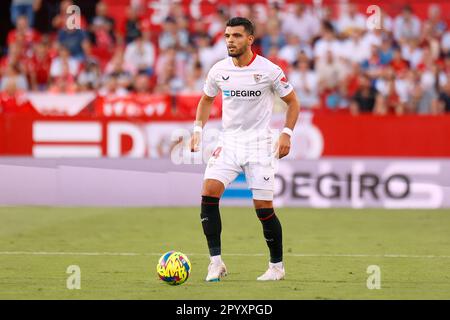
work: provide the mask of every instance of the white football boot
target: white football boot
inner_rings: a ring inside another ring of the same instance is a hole
[[[282,263],[272,264],[274,263],[269,263],[269,267],[267,271],[264,274],[257,278],[257,280],[262,281],[266,281],[283,280],[285,276],[285,271],[284,267]]]
[[[227,270],[225,265],[223,262],[217,263],[215,263],[211,262],[208,267],[208,273],[206,279],[206,281],[212,282],[216,282],[221,281],[219,280],[227,275]]]

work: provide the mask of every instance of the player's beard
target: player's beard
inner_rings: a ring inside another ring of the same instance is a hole
[[[234,57],[238,58],[239,57],[246,52],[247,48],[247,46],[243,46],[240,50],[235,49],[234,53],[230,53],[230,51],[228,48],[228,54],[230,57]]]

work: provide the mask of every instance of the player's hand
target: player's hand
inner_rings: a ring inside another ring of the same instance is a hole
[[[201,138],[201,133],[199,132],[194,132],[191,137],[190,144],[191,153],[192,152],[198,152],[199,150],[199,146]]]
[[[289,154],[291,142],[290,141],[290,137],[288,134],[284,133],[282,133],[279,138],[278,143],[277,152],[279,160]]]

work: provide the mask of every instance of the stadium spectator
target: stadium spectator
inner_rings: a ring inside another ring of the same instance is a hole
[[[169,16],[165,20],[163,24],[163,30],[159,37],[159,48],[163,50],[173,47],[175,47],[178,49],[182,49],[187,47],[189,43],[189,37],[187,31],[184,29],[178,29],[177,23],[175,19]]]
[[[18,64],[9,64],[6,68],[5,72],[2,76],[0,83],[0,91],[4,91],[8,89],[11,93],[17,91],[15,90],[26,91],[28,88],[28,84],[27,80],[25,76],[21,71]]]
[[[157,79],[158,79],[156,91],[160,93],[166,93],[175,94],[183,89],[184,85],[184,67],[186,63],[183,59],[181,54],[176,52],[174,48],[170,48],[160,57],[159,61],[157,68],[158,75]]]
[[[283,33],[280,32],[279,21],[274,19],[270,19],[267,25],[267,33],[262,37],[261,42],[261,47],[263,56],[268,56],[270,49],[274,46],[280,49],[286,45],[286,39]]]
[[[362,63],[363,61],[368,60],[371,56],[371,43],[363,40],[363,34],[362,30],[358,29],[350,29],[346,32],[349,34],[349,38],[341,43],[339,55],[347,59],[352,62]]]
[[[139,35],[135,40],[127,45],[125,51],[124,55],[124,59],[125,63],[131,66],[136,72],[144,71],[149,77],[154,73],[155,55],[155,49],[152,43],[149,39],[150,35],[149,32],[144,32]]]
[[[393,51],[393,56],[390,64],[395,71],[398,72],[404,71],[408,69],[409,69],[409,63],[407,60],[403,59],[401,51],[399,48],[395,48]]]
[[[320,39],[316,41],[314,48],[314,57],[318,63],[320,60],[327,59],[330,51],[333,57],[338,57],[341,53],[341,43],[337,40],[334,32],[334,28],[330,22],[326,21],[322,23],[322,28],[321,35]]]
[[[441,9],[439,5],[437,4],[431,4],[428,9],[428,18],[425,22],[431,26],[432,34],[434,37],[439,38],[441,37],[448,27],[446,22],[442,19]]]
[[[43,43],[39,43],[34,46],[34,53],[32,57],[28,61],[28,73],[32,90],[42,91],[47,89],[49,84],[50,76],[50,72],[52,61],[47,46]]]
[[[85,51],[87,46],[89,46],[89,43],[87,35],[85,31],[81,29],[74,29],[62,28],[58,33],[57,38],[59,45],[66,47],[69,51],[71,56],[78,60],[81,60],[85,58]]]
[[[108,7],[106,3],[102,1],[101,1],[97,3],[96,8],[96,15],[93,19],[92,21],[92,25],[100,25],[104,26],[107,32],[110,36],[112,38],[116,37],[115,36],[115,19],[108,15]]]
[[[18,67],[19,68],[21,72],[25,72],[25,65],[20,61],[24,61],[27,58],[22,49],[23,45],[19,43],[14,43],[9,46],[9,48],[8,55],[4,56],[0,61],[0,74],[3,74],[6,70],[9,65],[14,65]]]
[[[64,94],[73,94],[77,92],[77,85],[75,80],[75,76],[71,72],[70,67],[68,63],[63,63],[61,66],[61,70],[59,74],[51,79],[51,83],[50,87],[48,91],[51,93]]]
[[[356,115],[362,113],[372,113],[377,110],[375,110],[375,105],[377,101],[378,96],[378,92],[372,85],[372,81],[369,76],[365,74],[361,74],[359,78],[358,88],[355,94],[351,99],[350,108],[351,114]]]
[[[86,63],[86,67],[81,71],[77,79],[78,87],[79,91],[85,91],[96,90],[99,88],[100,82],[100,72],[99,65],[94,61],[90,61]]]
[[[202,66],[200,62],[195,62],[191,72],[188,73],[185,86],[184,87],[179,93],[199,94],[203,92],[204,80],[203,70]]]
[[[24,46],[25,53],[29,53],[30,50],[32,50],[32,46],[40,40],[40,34],[31,27],[30,28],[28,17],[26,16],[18,16],[17,19],[16,28],[9,32],[7,38],[7,42],[8,46],[12,45],[13,43],[22,42]]]
[[[267,56],[267,59],[276,64],[287,74],[290,69],[290,66],[288,62],[279,56],[279,51],[278,47],[274,46],[272,47],[271,47]]]
[[[107,74],[104,78],[102,87],[100,88],[98,92],[99,96],[104,97],[112,98],[119,97],[123,97],[127,95],[128,94],[128,90],[123,87],[120,83],[120,74],[116,73]]]
[[[441,45],[443,52],[444,55],[449,55],[450,53],[450,30],[446,32],[445,33],[443,36],[441,41]]]
[[[93,46],[92,50],[94,55],[104,62],[108,61],[111,57],[115,48],[117,41],[115,34],[115,20],[107,15],[107,7],[105,3],[99,2],[96,7],[96,15],[93,19],[91,26],[89,28],[89,37]]]
[[[295,62],[300,51],[301,50],[308,53],[309,56],[311,56],[311,50],[308,45],[302,44],[301,45],[300,40],[297,35],[293,34],[289,34],[287,37],[287,43],[279,50],[278,55],[281,59],[283,59],[289,63],[289,64],[293,64]]]
[[[39,9],[43,0],[12,0],[10,10],[11,18],[11,22],[16,26],[19,16],[26,16],[28,22],[30,26],[34,25],[35,12]]]
[[[378,51],[378,49],[376,46],[372,46],[371,52],[369,57],[361,62],[361,69],[366,73],[373,79],[379,77],[383,67]]]
[[[127,44],[133,41],[138,37],[140,36],[140,22],[137,8],[133,6],[129,6],[127,9],[126,14],[126,19],[124,23],[124,29],[123,31],[125,39],[125,44]]]
[[[407,107],[407,113],[412,113],[425,114],[436,113],[437,107],[437,96],[434,88],[427,88],[422,85],[420,72],[414,71],[412,80],[412,89],[410,90],[408,103]]]
[[[332,51],[327,51],[325,58],[321,59],[315,64],[319,86],[319,92],[324,92],[335,89],[340,81],[342,81],[346,76],[346,65],[340,61],[333,55]]]
[[[443,113],[445,112],[450,113],[450,81],[447,81],[442,87],[439,93],[439,94],[436,113]]]
[[[421,28],[421,24],[420,20],[413,12],[412,8],[408,5],[403,8],[402,13],[397,16],[394,21],[394,38],[400,43],[407,42],[413,40],[417,40],[420,36]]]
[[[337,28],[339,33],[343,35],[350,35],[356,31],[366,30],[366,17],[358,12],[356,5],[348,2],[343,13],[337,22]]]
[[[387,66],[385,65],[390,65],[393,59],[394,53],[393,45],[391,39],[389,38],[390,39],[385,39],[381,44],[379,48],[378,54],[380,59],[381,64]]]
[[[50,77],[61,77],[66,71],[74,77],[78,74],[80,66],[79,62],[75,58],[71,56],[68,48],[62,46],[59,50],[59,55],[55,58],[52,61],[50,69]]]
[[[67,19],[69,15],[70,14],[67,13],[72,11],[68,8],[74,4],[72,0],[62,0],[60,3],[59,8],[59,12],[52,18],[52,22],[51,23],[54,30],[61,30],[67,27]],[[81,12],[80,21],[80,28],[85,29],[86,29],[87,26],[87,22]]]
[[[150,88],[150,84],[148,75],[144,72],[140,72],[140,73],[136,75],[133,88],[134,92],[138,94],[145,94],[149,93]]]
[[[282,32],[286,34],[286,35],[291,33],[297,36],[302,42],[309,43],[313,38],[319,34],[320,30],[320,20],[315,12],[309,9],[305,4],[300,3],[295,5],[294,11],[285,15],[282,20]]]
[[[298,61],[294,63],[294,69],[290,72],[289,77],[289,81],[294,88],[300,101],[302,102],[302,106],[308,108],[316,108],[319,106],[318,85],[318,81],[316,73],[311,70],[308,61]]]
[[[418,65],[422,59],[423,55],[423,51],[420,47],[417,39],[411,39],[407,41],[402,45],[402,57],[409,62],[409,66],[413,69],[416,69]]]
[[[397,92],[397,88],[394,69],[391,67],[385,67],[380,76],[375,83],[375,87],[379,94],[377,102],[377,110],[379,114],[383,114],[394,113],[400,115],[404,113],[405,109],[405,104],[401,101],[399,96]]]

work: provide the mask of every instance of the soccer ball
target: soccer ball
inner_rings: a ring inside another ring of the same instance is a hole
[[[157,265],[157,272],[161,280],[170,285],[179,285],[184,283],[188,278],[190,274],[191,270],[191,264],[186,255],[180,252],[173,251],[169,251],[162,255]]]

